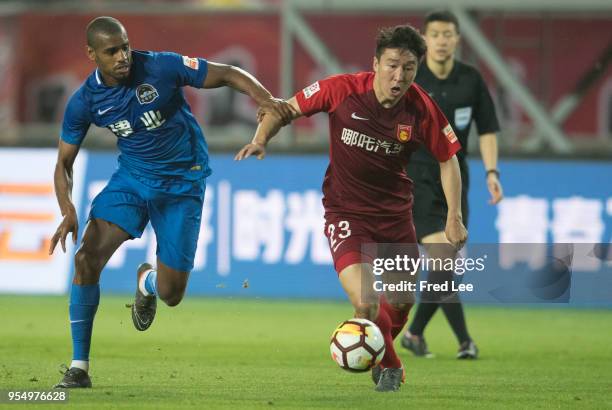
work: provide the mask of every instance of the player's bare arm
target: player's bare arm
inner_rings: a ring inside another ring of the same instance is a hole
[[[273,97],[271,93],[252,75],[244,70],[234,66],[216,63],[208,61],[208,73],[203,84],[203,88],[216,88],[224,86],[228,86],[253,98],[263,112],[270,113],[275,113],[282,121],[283,125],[290,123],[292,116],[292,111],[285,100]]]
[[[78,234],[78,220],[76,210],[71,198],[73,181],[73,165],[79,150],[80,146],[66,143],[60,139],[58,158],[54,174],[54,183],[56,195],[63,219],[52,238],[49,250],[49,254],[53,253],[58,241],[60,242],[63,252],[66,252],[65,240],[69,233],[72,233],[72,240],[75,245]]]
[[[479,141],[480,149],[485,169],[487,172],[486,179],[487,187],[491,196],[489,204],[494,205],[500,202],[503,198],[503,191],[501,183],[498,176],[497,170],[498,148],[497,137],[495,133],[487,133],[481,135]]]
[[[467,231],[463,223],[461,205],[461,198],[462,184],[459,165],[456,154],[448,160],[440,163],[441,181],[448,207],[446,226],[445,233],[449,242],[459,250],[467,240]]]
[[[270,139],[275,136],[285,123],[277,113],[271,111],[270,115],[263,115],[257,129],[253,140],[242,148],[236,155],[234,159],[239,160],[245,159],[253,155],[259,159],[263,159],[266,153],[265,148]],[[290,121],[299,118],[302,114],[298,103],[295,97],[291,97],[287,102],[291,109],[291,117]]]

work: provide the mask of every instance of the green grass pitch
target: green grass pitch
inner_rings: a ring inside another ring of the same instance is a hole
[[[425,334],[436,359],[415,359],[404,351],[399,352],[408,371],[407,382],[399,393],[376,393],[368,375],[345,373],[333,363],[329,355],[329,336],[338,323],[350,317],[352,312],[348,302],[276,301],[253,299],[212,299],[189,297],[175,309],[160,306],[154,326],[146,332],[138,332],[132,326],[129,309],[124,306],[132,297],[103,295],[95,323],[91,362],[93,389],[72,391],[68,405],[43,404],[40,408],[60,407],[137,409],[144,408],[229,408],[404,408],[612,408],[612,311],[592,310],[466,307],[471,332],[481,348],[482,359],[472,362],[455,360],[456,343],[440,311]],[[47,390],[61,378],[58,368],[61,363],[70,363],[70,345],[66,297],[34,297],[0,296],[0,389]],[[0,405],[6,408],[19,408],[14,405]]]

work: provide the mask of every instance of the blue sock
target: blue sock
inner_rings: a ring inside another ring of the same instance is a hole
[[[69,308],[73,346],[73,360],[88,361],[91,343],[91,338],[94,318],[99,304],[100,292],[99,284],[91,285],[80,285],[72,284],[70,298],[70,304]]]
[[[145,281],[145,288],[147,292],[151,295],[156,295],[157,274],[157,270],[153,270],[148,273],[146,278]]]

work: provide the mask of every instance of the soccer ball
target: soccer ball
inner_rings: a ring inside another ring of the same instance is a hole
[[[341,323],[334,331],[331,338],[330,346],[330,350],[332,358],[339,366],[345,370],[353,372],[364,372],[369,370],[379,364],[385,352],[385,343],[380,329],[372,322],[366,319],[358,318],[354,318]]]

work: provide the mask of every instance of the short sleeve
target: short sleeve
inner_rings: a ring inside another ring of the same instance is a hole
[[[444,162],[448,160],[462,148],[453,129],[439,107],[429,95],[420,89],[417,89],[423,108],[421,125],[423,142],[427,150],[440,162]]]
[[[488,133],[493,133],[498,132],[500,128],[499,125],[494,104],[487,87],[484,81],[478,72],[477,72],[479,87],[478,86],[479,91],[477,105],[474,114],[474,120],[476,124],[478,132],[480,135]]]
[[[208,65],[207,60],[201,58],[185,56],[176,53],[168,52],[160,52],[157,56],[157,63],[159,64],[162,75],[170,81],[175,83],[177,87],[189,86],[197,88],[202,88],[205,79],[208,71]]]
[[[64,142],[75,145],[80,145],[86,135],[92,121],[88,107],[83,97],[83,89],[79,88],[70,98],[65,110],[62,127],[62,129],[60,137]]]
[[[350,79],[349,75],[335,75],[316,82],[310,85],[299,92],[295,96],[300,108],[302,114],[308,117],[319,112],[325,112],[332,113],[337,107],[352,91]]]

